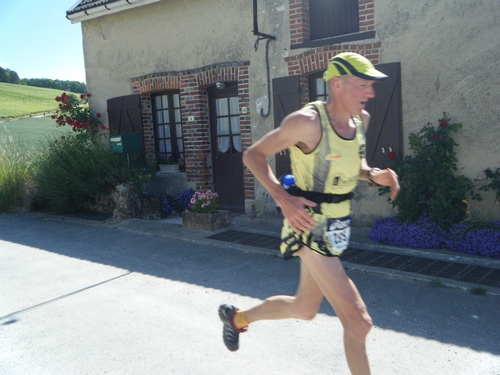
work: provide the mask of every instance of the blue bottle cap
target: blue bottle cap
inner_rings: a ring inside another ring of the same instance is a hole
[[[294,185],[294,176],[289,174],[289,175],[284,176],[282,181],[284,186],[290,186]]]

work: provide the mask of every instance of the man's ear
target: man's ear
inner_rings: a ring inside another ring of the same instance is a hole
[[[332,90],[339,91],[342,87],[343,81],[341,77],[337,76],[332,78],[331,79],[329,82],[331,91]]]

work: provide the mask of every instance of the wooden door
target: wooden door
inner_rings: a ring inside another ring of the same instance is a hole
[[[274,126],[275,128],[279,127],[283,119],[289,114],[301,108],[301,102],[300,75],[290,76],[273,79],[272,83],[274,110]],[[287,174],[291,173],[290,159],[288,150],[285,150],[275,155],[275,160],[276,168],[275,173],[278,178]]]
[[[244,212],[244,186],[241,137],[240,126],[239,100],[238,96],[237,84],[227,84],[224,90],[214,88],[209,90],[210,117],[212,156],[212,161],[214,188],[218,195],[218,207],[222,209],[227,209],[233,212]]]

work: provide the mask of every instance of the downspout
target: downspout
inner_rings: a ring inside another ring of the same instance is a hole
[[[268,97],[268,106],[267,113],[264,114],[264,110],[262,107],[259,114],[263,117],[268,117],[270,113],[271,105],[271,91],[270,86],[269,51],[269,42],[277,38],[274,36],[259,32],[258,28],[257,5],[257,0],[253,0],[253,20],[254,28],[253,33],[258,37],[255,42],[254,47],[255,51],[257,51],[259,44],[260,40],[266,39],[266,53],[265,57],[266,65],[267,85]]]

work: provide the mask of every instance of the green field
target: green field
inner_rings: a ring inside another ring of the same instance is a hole
[[[4,83],[0,83],[0,119],[21,117],[39,113],[46,113],[50,111],[56,111],[58,102],[55,101],[55,97],[62,94],[61,90],[43,88],[14,84]]]
[[[58,127],[55,122],[55,121],[48,116],[44,117],[30,117],[0,122],[0,148],[7,143],[16,143],[20,145],[22,149],[30,148],[31,147],[44,142],[48,138],[60,137],[60,136],[71,132],[71,128],[67,126],[63,127]]]

